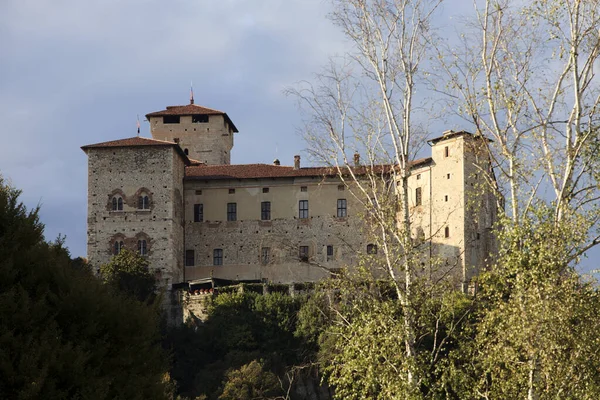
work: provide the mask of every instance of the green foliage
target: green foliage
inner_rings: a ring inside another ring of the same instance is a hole
[[[166,359],[157,343],[159,336],[157,316],[154,311],[136,301],[108,292],[104,286],[84,270],[74,268],[68,253],[60,240],[55,243],[46,243],[43,239],[43,225],[39,223],[37,209],[29,211],[18,201],[19,192],[3,184],[0,179],[0,350],[0,398],[30,399],[38,398],[135,399],[168,398],[169,392]]]
[[[253,361],[238,368],[227,372],[223,391],[218,400],[255,400],[268,399],[282,394],[282,389],[276,375],[269,371],[263,371],[263,364],[253,359]]]
[[[123,249],[106,264],[100,267],[100,272],[105,283],[114,288],[140,301],[145,301],[150,302],[154,299],[154,295],[156,288],[156,278],[149,270],[149,261],[138,253]]]

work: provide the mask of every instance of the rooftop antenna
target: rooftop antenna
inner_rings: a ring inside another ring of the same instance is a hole
[[[140,135],[140,126],[139,113],[137,116],[137,137],[141,136]]]
[[[193,105],[194,103],[193,85],[192,81],[191,80],[190,85],[190,104]]]

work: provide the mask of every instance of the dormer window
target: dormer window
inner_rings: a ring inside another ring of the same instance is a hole
[[[143,194],[144,195],[139,196],[138,201],[138,209],[143,210],[148,210],[150,207],[149,202],[149,198],[147,195]]]
[[[179,124],[180,122],[180,116],[176,115],[166,115],[168,116],[163,116],[163,124]]]
[[[123,201],[122,197],[118,196],[114,196],[112,199],[112,210],[115,211],[123,211]]]
[[[208,123],[209,121],[209,116],[205,114],[195,114],[197,115],[192,115],[192,123]]]

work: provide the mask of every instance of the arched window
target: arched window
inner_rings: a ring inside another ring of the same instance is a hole
[[[186,147],[184,150],[184,153],[186,156],[189,155],[189,151]]]
[[[139,254],[143,256],[147,255],[147,244],[146,240],[138,240],[138,250]]]
[[[118,255],[123,248],[124,246],[124,242],[122,241],[116,240],[114,243],[113,249],[113,253],[114,255]]]
[[[122,197],[118,196],[114,196],[112,199],[112,210],[115,211],[122,211],[123,209],[123,201]]]
[[[150,208],[149,205],[149,198],[147,195],[143,194],[144,195],[139,196],[138,201],[138,209],[141,209],[146,210]]]

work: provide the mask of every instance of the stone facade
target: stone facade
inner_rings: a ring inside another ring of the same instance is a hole
[[[148,115],[153,139],[133,138],[82,147],[88,156],[88,256],[91,265],[96,267],[108,261],[121,245],[135,250],[142,239],[146,241],[146,252],[152,267],[159,272],[162,284],[168,287],[172,284],[210,277],[235,281],[264,281],[282,283],[317,281],[329,276],[331,271],[356,263],[373,242],[366,228],[364,207],[358,202],[352,182],[344,184],[329,168],[301,168],[299,156],[294,167],[275,164],[230,165],[230,154],[236,129],[226,113],[191,104],[187,106],[174,106]],[[496,216],[496,202],[489,190],[482,190],[484,180],[490,171],[485,139],[467,133],[450,131],[430,142],[433,155],[412,165],[409,186],[413,237],[421,243],[421,263],[429,273],[452,277],[466,288],[474,274],[486,264],[486,259],[496,246],[490,230]],[[149,197],[148,209],[140,209],[139,198],[145,195]],[[114,198],[122,198],[122,209],[115,209]]]

